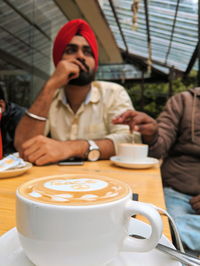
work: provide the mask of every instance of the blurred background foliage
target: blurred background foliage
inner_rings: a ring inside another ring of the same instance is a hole
[[[147,83],[141,84],[141,81],[140,83],[136,83],[132,86],[127,89],[128,93],[130,96],[135,109],[139,111],[143,111],[155,118],[156,118],[163,109],[164,106],[166,102],[170,96],[197,86],[197,73],[198,72],[194,71],[187,77],[187,79],[180,78],[180,77],[173,80],[171,84],[171,90],[169,83]]]

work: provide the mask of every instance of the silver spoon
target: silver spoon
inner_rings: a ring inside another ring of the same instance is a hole
[[[183,263],[188,265],[189,266],[195,266],[200,265],[200,259],[190,254],[181,252],[181,251],[174,249],[171,248],[162,244],[158,243],[156,247],[159,251],[166,253],[175,258],[179,261]],[[145,237],[138,235],[132,234],[131,237],[133,237],[141,239],[145,239]]]

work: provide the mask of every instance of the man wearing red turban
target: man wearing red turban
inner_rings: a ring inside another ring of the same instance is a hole
[[[83,19],[75,19],[65,24],[58,33],[55,39],[53,47],[53,58],[55,66],[55,70],[49,79],[45,84],[36,100],[23,117],[16,131],[15,145],[20,154],[24,159],[39,165],[55,162],[73,157],[79,157],[93,161],[100,159],[106,159],[115,154],[119,142],[131,142],[133,137],[129,133],[128,126],[120,125],[113,125],[112,120],[115,116],[128,109],[133,109],[130,98],[124,88],[117,84],[109,82],[95,81],[94,80],[98,65],[98,48],[96,39],[94,33],[88,24]]]
[[[94,34],[91,28],[90,27],[84,20],[80,19],[76,19],[71,21],[67,23],[60,29],[54,42],[53,53],[53,60],[56,67],[58,63],[61,59],[66,46],[71,40],[74,36],[78,34],[82,36],[86,39],[90,46],[94,56],[95,62],[95,70],[97,70],[98,64],[98,48],[96,39]]]

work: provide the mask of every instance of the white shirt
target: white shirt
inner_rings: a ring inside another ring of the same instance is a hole
[[[129,109],[133,109],[131,101],[125,89],[118,84],[110,82],[98,81],[92,82],[92,87],[85,100],[81,105],[77,112],[75,114],[67,102],[63,89],[59,89],[56,94],[51,105],[45,130],[45,135],[50,134],[50,137],[54,139],[63,141],[67,140],[84,139],[111,139],[114,143],[116,151],[118,143],[129,142],[134,142],[134,135],[130,134],[129,127],[125,125],[114,125],[111,120],[118,115]]]

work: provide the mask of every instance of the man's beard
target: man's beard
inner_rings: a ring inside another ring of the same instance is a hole
[[[94,82],[95,76],[95,72],[94,70],[90,71],[83,71],[81,70],[79,75],[80,76],[75,79],[71,79],[68,84],[72,85],[83,86],[90,84],[93,80]]]

